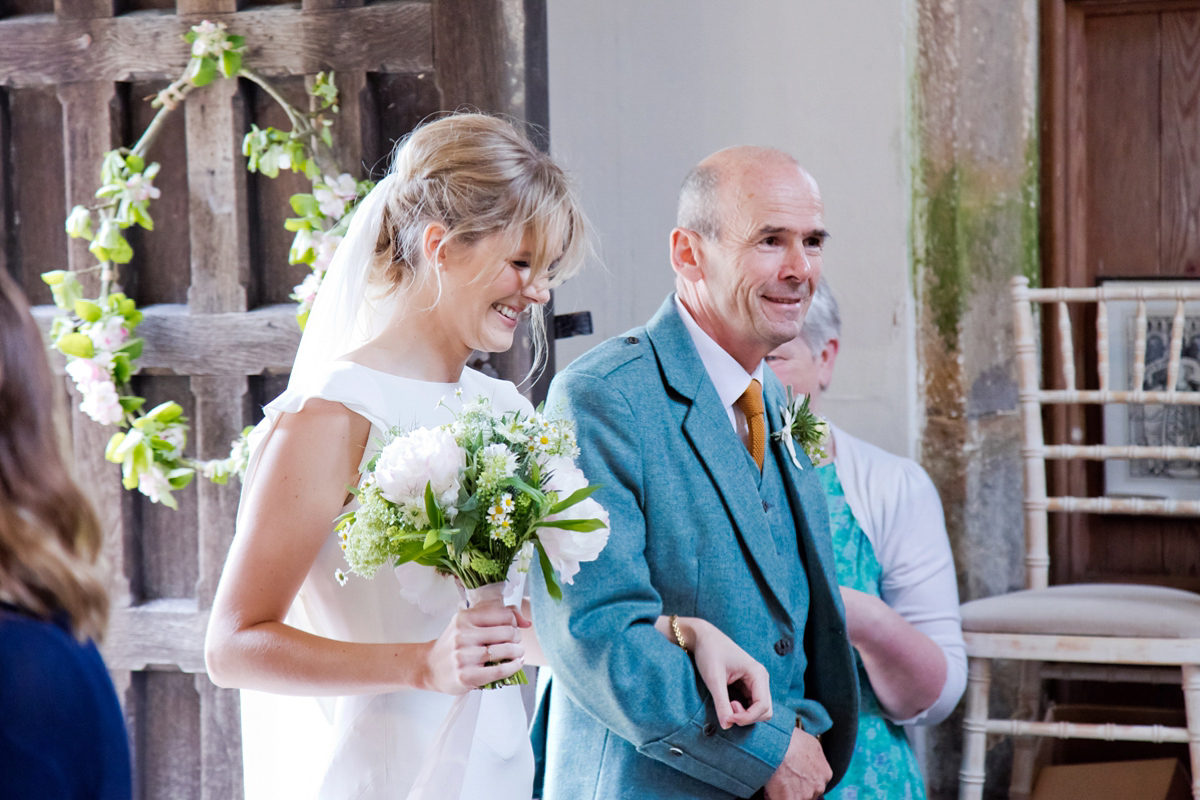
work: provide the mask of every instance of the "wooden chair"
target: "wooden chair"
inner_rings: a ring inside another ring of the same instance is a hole
[[[1194,798],[1200,800],[1200,595],[1176,589],[1145,585],[1101,584],[1049,585],[1048,512],[1200,516],[1200,501],[1141,497],[1047,497],[1046,459],[1162,459],[1200,461],[1200,447],[1045,444],[1041,408],[1047,404],[1150,404],[1154,406],[1200,406],[1200,390],[1176,390],[1180,374],[1186,302],[1200,300],[1200,288],[1103,285],[1097,288],[1031,289],[1023,276],[1012,281],[1020,405],[1024,430],[1023,443],[1026,589],[966,603],[961,608],[969,668],[959,800],[979,800],[983,793],[987,736],[1046,737],[1189,743]],[[1041,680],[1048,677],[1106,680],[1161,682],[1165,671],[1183,686],[1188,727],[1042,722],[1037,719]],[[1144,390],[1147,301],[1175,301],[1166,385],[1164,390]],[[1112,389],[1110,372],[1109,301],[1137,301],[1130,389]],[[1095,307],[1099,390],[1077,389],[1068,303],[1091,304]],[[1023,662],[1019,712],[1034,717],[1028,721],[988,717],[991,659],[1013,659]],[[1032,303],[1056,304],[1062,389],[1042,389],[1039,382],[1040,363]],[[1014,764],[1014,781],[1019,771],[1031,768],[1031,759]],[[1012,796],[1027,793],[1032,775],[1024,774],[1025,787]]]

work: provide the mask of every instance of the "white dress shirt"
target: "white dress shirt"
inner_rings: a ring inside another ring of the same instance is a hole
[[[723,405],[731,424],[743,442],[749,444],[749,431],[744,415],[734,405],[750,384],[751,380],[758,380],[762,386],[764,365],[761,359],[753,373],[747,373],[740,364],[699,326],[676,294],[674,300],[676,307]]]

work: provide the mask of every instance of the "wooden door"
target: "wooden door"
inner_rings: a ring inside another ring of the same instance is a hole
[[[1187,0],[1044,0],[1042,7],[1043,39],[1043,248],[1045,286],[1091,286],[1104,279],[1200,278],[1200,1]],[[1055,582],[1108,581],[1149,582],[1200,590],[1200,521],[1139,517],[1056,517],[1052,577]],[[1098,407],[1093,413],[1050,414],[1047,434],[1059,443],[1101,442],[1102,422]],[[1070,494],[1102,492],[1101,466],[1072,468],[1056,465],[1050,479]],[[1077,343],[1077,363],[1084,364],[1085,380],[1096,386],[1094,353],[1082,341]],[[1072,320],[1076,331],[1095,331],[1094,318]]]
[[[227,0],[0,0],[0,266],[18,279],[46,322],[54,313],[42,271],[90,266],[85,242],[67,240],[63,224],[69,207],[88,202],[99,183],[99,159],[112,147],[131,144],[151,117],[146,98],[180,73],[188,57],[182,34],[203,19],[221,20],[248,42],[246,65],[269,77],[293,103],[302,102],[305,76],[334,69],[342,96],[334,141],[342,165],[360,177],[381,177],[392,143],[432,111],[468,105],[546,124],[544,6],[540,0],[437,0],[430,2],[323,0],[243,2]],[[287,174],[273,181],[246,172],[240,142],[251,124],[286,126],[277,107],[253,84],[219,81],[192,94],[148,156],[164,165],[156,182],[164,195],[152,207],[157,229],[132,241],[138,258],[122,272],[124,287],[147,314],[137,332],[147,340],[135,389],[151,402],[178,400],[193,422],[189,453],[199,458],[222,458],[234,437],[284,385],[299,335],[288,295],[307,269],[288,265],[287,198],[307,185]],[[242,794],[238,692],[218,689],[204,675],[202,640],[215,587],[232,535],[239,488],[198,481],[179,493],[177,512],[120,489],[119,470],[101,457],[112,430],[72,410],[70,422],[77,475],[96,501],[106,530],[114,607],[104,652],[126,711],[134,754],[137,798],[240,798]],[[529,355],[519,351],[491,365],[501,376],[523,376]]]

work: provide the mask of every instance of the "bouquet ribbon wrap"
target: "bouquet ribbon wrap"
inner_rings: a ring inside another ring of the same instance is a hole
[[[424,765],[407,796],[407,800],[446,800],[460,797],[478,721],[483,695],[481,690],[473,690],[457,697],[439,729]],[[458,583],[465,607],[469,608],[484,602],[500,600],[508,607],[516,607],[522,601],[526,574],[511,569],[508,580],[469,590]]]

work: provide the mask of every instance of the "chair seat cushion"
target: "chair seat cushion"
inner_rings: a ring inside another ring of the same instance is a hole
[[[968,602],[961,606],[962,626],[965,632],[1162,638],[1200,638],[1200,594],[1165,587],[1125,584],[1072,584],[1033,590],[1024,590]]]

